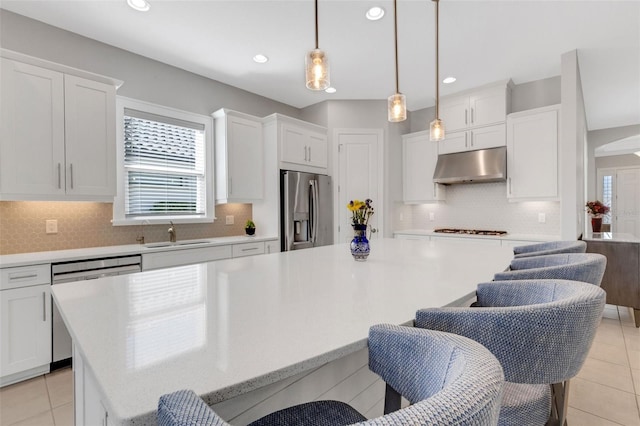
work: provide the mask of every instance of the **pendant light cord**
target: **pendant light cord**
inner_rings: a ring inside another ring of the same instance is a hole
[[[318,0],[315,0],[315,36],[316,44],[315,48],[318,49],[319,47],[318,27]]]
[[[396,90],[396,94],[399,94],[399,78],[398,55],[398,47],[397,24],[397,0],[394,0],[394,28],[395,50],[395,76]]]
[[[436,32],[436,70],[435,74],[436,88],[436,119],[439,119],[439,0],[433,0],[436,5],[435,21],[436,25],[435,24]]]

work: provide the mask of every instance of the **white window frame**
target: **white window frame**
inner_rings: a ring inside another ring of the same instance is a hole
[[[117,193],[113,205],[113,218],[112,225],[117,226],[148,224],[167,224],[169,220],[175,223],[202,223],[213,222],[215,218],[214,187],[214,170],[213,121],[211,117],[120,96],[116,96],[116,117]],[[204,126],[205,136],[205,193],[206,198],[204,215],[180,215],[172,216],[168,215],[160,217],[155,216],[130,218],[125,216],[126,172],[124,162],[124,114],[125,108],[132,109],[158,115],[200,124]]]

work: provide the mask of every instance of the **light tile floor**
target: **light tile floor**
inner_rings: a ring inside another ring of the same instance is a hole
[[[611,426],[615,425],[640,426],[640,329],[634,327],[631,309],[607,305],[594,342],[586,362],[578,375],[571,381],[570,388],[568,421],[570,426]],[[72,371],[68,368],[0,389],[0,426],[73,426]]]

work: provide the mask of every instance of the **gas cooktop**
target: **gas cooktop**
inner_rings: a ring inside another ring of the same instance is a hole
[[[438,228],[433,231],[437,233],[460,234],[481,235],[490,235],[499,236],[506,235],[508,231],[492,230],[480,230],[466,229],[444,228]]]

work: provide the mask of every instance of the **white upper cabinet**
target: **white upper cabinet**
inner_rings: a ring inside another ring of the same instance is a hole
[[[437,160],[438,152],[438,144],[429,140],[429,131],[424,131],[405,135],[402,136],[403,142],[403,199],[405,203],[410,204],[427,203],[445,199],[445,190],[444,186],[433,182],[433,176]]]
[[[559,119],[560,109],[558,105],[510,114],[507,120],[507,168],[508,172],[507,191],[507,196],[510,201],[545,200],[557,200],[559,195],[558,188],[558,157]]]
[[[115,82],[110,84],[3,57],[1,61],[1,77],[2,93],[0,97],[0,200],[61,200],[112,201],[116,191],[115,146]]]
[[[304,125],[284,122],[282,125],[281,158],[282,162],[298,164],[300,165],[325,169],[327,168],[328,149],[326,133],[314,130]]]
[[[450,133],[447,132],[446,139],[438,142],[439,147],[438,150],[439,154],[446,154],[456,152],[469,151],[497,147],[506,145],[506,129],[505,124],[499,124],[497,125],[482,127],[469,130]]]
[[[65,108],[66,190],[69,195],[82,195],[112,197],[116,194],[115,123],[115,88],[109,85],[65,74]]]
[[[264,148],[262,122],[260,118],[229,110],[222,109],[214,112],[215,125],[216,189],[216,203],[248,203],[263,199],[264,195]]]
[[[456,95],[445,97],[440,104],[440,117],[443,121],[446,132],[445,140],[439,142],[439,153],[441,154],[505,146],[506,140],[504,124],[510,108],[511,81],[508,81]]]

